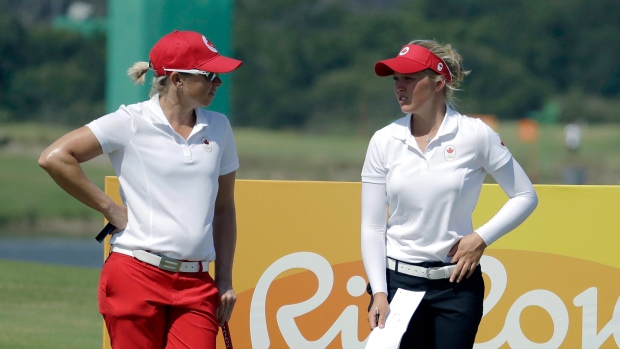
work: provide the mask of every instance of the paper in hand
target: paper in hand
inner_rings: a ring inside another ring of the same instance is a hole
[[[365,349],[398,349],[403,335],[406,330],[410,320],[413,314],[419,305],[425,293],[426,292],[417,292],[398,289],[390,304],[390,310],[387,316],[384,329],[377,327],[373,330],[368,338]]]

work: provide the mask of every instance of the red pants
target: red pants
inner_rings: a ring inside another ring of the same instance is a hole
[[[165,271],[129,256],[113,252],[104,264],[100,277],[98,295],[99,310],[103,317],[114,349],[146,349],[215,348],[217,335],[219,328],[215,313],[220,301],[219,293],[215,284],[208,272],[190,273],[176,273]]]

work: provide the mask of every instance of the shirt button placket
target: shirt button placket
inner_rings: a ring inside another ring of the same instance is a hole
[[[429,170],[429,163],[427,159],[423,159],[422,161],[422,165],[421,168],[422,172],[428,172]]]
[[[183,152],[184,156],[186,160],[190,160],[192,159],[192,155],[189,146],[185,143],[186,144],[182,144]]]
[[[423,157],[422,164],[422,172],[429,172],[430,168],[430,162],[429,160],[432,149],[431,145],[429,144],[430,145],[426,148],[425,153]]]

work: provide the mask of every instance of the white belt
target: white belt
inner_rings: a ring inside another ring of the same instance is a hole
[[[196,261],[186,262],[155,254],[142,250],[131,250],[113,246],[111,250],[113,252],[119,253],[134,257],[139,260],[157,267],[164,270],[174,272],[209,272],[209,261]]]
[[[393,259],[388,257],[387,260],[387,267],[388,269],[412,276],[424,278],[432,280],[448,279],[454,270],[457,265],[452,265],[441,267],[437,267],[427,268],[414,265]]]

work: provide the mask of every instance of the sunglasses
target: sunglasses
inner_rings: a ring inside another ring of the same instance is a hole
[[[218,73],[215,73],[203,71],[195,69],[186,70],[180,69],[168,69],[164,68],[164,71],[176,72],[185,73],[196,75],[204,75],[207,79],[208,80],[212,82],[218,77]]]

